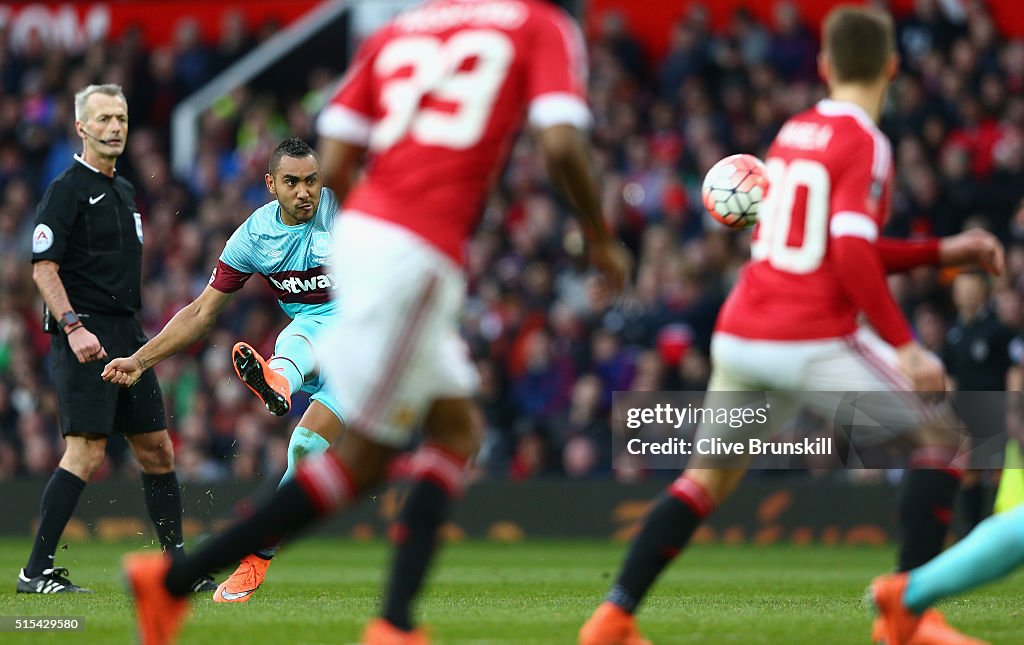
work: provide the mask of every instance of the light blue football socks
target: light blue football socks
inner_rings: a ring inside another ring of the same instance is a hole
[[[297,469],[298,462],[307,456],[324,452],[330,447],[330,443],[314,431],[298,425],[293,432],[289,441],[287,459],[287,468],[279,484],[279,488],[293,478]]]
[[[990,517],[981,523],[966,537],[946,551],[910,573],[903,600],[906,607],[916,613],[920,613],[941,599],[973,588],[1007,575],[1024,562],[1024,506],[1019,506],[1010,511]]]
[[[274,354],[268,362],[271,369],[280,373],[288,380],[292,394],[298,392],[302,387],[305,380],[315,372],[317,364],[316,356],[310,342],[303,336],[292,334],[279,337],[275,346]]]
[[[294,477],[299,461],[309,455],[323,453],[330,447],[330,443],[318,434],[299,425],[293,432],[289,441],[287,458],[288,462],[287,468],[277,488],[279,488],[289,481]],[[268,560],[274,557],[280,546],[279,544],[255,552],[258,556]]]

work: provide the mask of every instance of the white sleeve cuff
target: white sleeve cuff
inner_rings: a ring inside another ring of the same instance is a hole
[[[592,118],[588,105],[579,97],[569,93],[547,93],[534,98],[530,104],[528,114],[528,121],[534,128],[543,129],[558,125],[572,125],[582,130],[589,129],[592,122]]]
[[[830,237],[835,238],[847,236],[858,237],[874,242],[877,238],[879,233],[878,226],[874,219],[863,213],[843,211],[833,215],[830,224]]]
[[[347,107],[335,104],[328,104],[317,118],[317,131],[319,135],[330,138],[365,147],[369,143],[372,126],[371,119]]]

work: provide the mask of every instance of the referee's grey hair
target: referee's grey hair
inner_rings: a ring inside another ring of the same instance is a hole
[[[127,106],[127,102],[121,86],[116,84],[91,84],[75,94],[74,104],[76,121],[84,121],[87,101],[90,96],[96,93],[106,94],[106,95],[120,98]]]

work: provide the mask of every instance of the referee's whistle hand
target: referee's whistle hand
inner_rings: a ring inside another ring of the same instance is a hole
[[[72,331],[68,336],[70,347],[80,363],[84,363],[105,358],[107,354],[98,338],[87,329],[83,327]]]

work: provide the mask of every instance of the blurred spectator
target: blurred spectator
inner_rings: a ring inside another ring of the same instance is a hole
[[[573,369],[566,356],[555,355],[549,334],[544,329],[536,329],[526,335],[522,342],[523,368],[520,374],[513,379],[513,390],[514,400],[521,414],[526,417],[538,421],[551,417],[564,407],[568,400],[573,378]]]
[[[741,7],[733,14],[729,28],[729,35],[738,47],[745,67],[756,65],[765,59],[771,46],[771,38],[765,27],[757,22],[746,7]]]
[[[200,88],[212,75],[214,68],[212,57],[202,41],[198,22],[192,18],[182,18],[175,29],[174,56],[175,77],[185,96],[191,94]]]
[[[802,22],[798,7],[793,3],[785,0],[775,3],[775,30],[772,36],[768,56],[770,61],[781,78],[787,81],[813,81],[816,77],[815,55],[817,48],[815,38]]]
[[[647,77],[646,61],[644,52],[640,43],[629,33],[625,18],[621,13],[610,11],[604,15],[601,21],[601,31],[600,36],[602,45],[607,47],[627,72],[637,81],[641,81]]]
[[[595,374],[587,374],[580,377],[574,385],[569,409],[552,423],[558,443],[562,446],[562,469],[565,474],[574,479],[586,478],[606,473],[611,459],[611,431],[608,414],[611,402],[604,400],[605,383]]]
[[[522,481],[546,474],[549,468],[550,452],[548,442],[541,432],[534,428],[529,428],[520,437],[515,446],[508,474],[509,478],[514,481]]]
[[[219,41],[213,57],[214,68],[217,72],[222,71],[235,62],[249,51],[253,45],[253,40],[247,29],[244,14],[238,10],[225,12],[222,22]]]
[[[704,76],[709,56],[708,45],[705,34],[697,31],[693,26],[683,22],[678,22],[673,28],[667,57],[661,67],[660,75],[661,89],[661,94],[667,98],[671,98],[682,84],[690,78]]]

